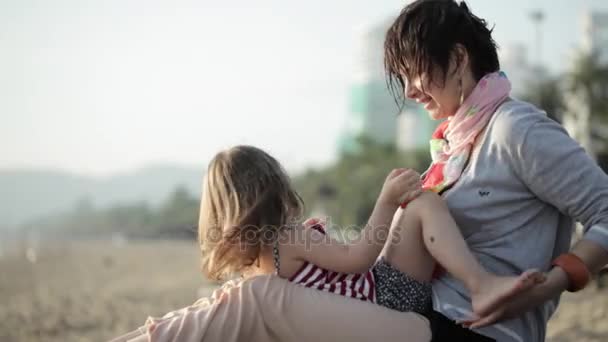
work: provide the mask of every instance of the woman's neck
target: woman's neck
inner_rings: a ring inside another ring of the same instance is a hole
[[[477,84],[478,83],[473,76],[472,72],[468,72],[463,75],[462,79],[462,83],[463,99],[466,100],[471,94],[475,88]]]

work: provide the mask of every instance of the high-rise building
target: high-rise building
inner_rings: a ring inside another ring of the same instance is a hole
[[[383,48],[384,34],[389,25],[384,23],[369,29],[364,29],[361,35],[361,43],[358,54],[349,95],[349,114],[347,118],[346,126],[339,143],[341,152],[353,152],[357,150],[360,137],[364,137],[374,142],[382,144],[394,144],[396,133],[395,126],[398,109],[386,87],[383,68]]]
[[[526,88],[532,76],[532,66],[529,64],[526,46],[522,43],[513,43],[499,49],[499,54],[501,66],[501,70],[504,71],[511,82],[512,86],[512,93],[516,96],[521,96],[525,94]]]
[[[604,64],[608,64],[608,12],[589,11],[585,13],[582,20],[583,26],[583,31],[582,48],[585,53],[593,52],[598,53],[600,63]]]
[[[528,51],[526,47],[523,43],[512,43],[506,45],[498,50],[500,62],[501,70],[505,72],[512,85],[512,89],[511,94],[518,98],[526,97],[531,88],[537,87],[549,78],[549,71],[543,65],[539,65],[538,62],[532,63],[529,60]]]
[[[434,126],[424,111],[415,104],[407,102],[402,113],[388,89],[383,64],[383,47],[385,34],[392,21],[386,21],[369,29],[364,29],[361,35],[361,46],[349,96],[350,100],[349,112],[345,129],[339,140],[339,146],[340,152],[356,152],[359,147],[358,138],[364,137],[376,143],[394,145],[404,149],[418,148],[426,145]],[[418,146],[423,140],[419,136],[424,137],[424,145]]]
[[[563,122],[565,128],[585,149],[595,159],[597,150],[605,149],[604,142],[599,139],[594,139],[591,131],[608,131],[608,128],[600,122],[591,122],[592,115],[591,108],[587,94],[581,89],[572,89],[570,86],[566,87],[564,97],[567,108]],[[604,65],[608,65],[608,12],[589,11],[584,13],[582,19],[582,36],[580,49],[584,56],[586,54],[596,53],[598,58],[597,62]],[[573,63],[577,60],[573,57],[572,61]]]
[[[430,138],[438,122],[431,120],[426,110],[421,106],[411,101],[405,102],[405,104],[397,120],[397,131],[398,131],[396,143],[398,149],[402,151],[414,150],[428,148]]]

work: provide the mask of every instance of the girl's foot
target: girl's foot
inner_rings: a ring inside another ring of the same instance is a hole
[[[498,305],[521,293],[526,291],[538,284],[543,282],[547,279],[543,273],[535,269],[524,271],[520,276],[490,276],[483,279],[478,286],[479,290],[471,294],[473,310],[476,315],[483,316],[491,311]]]

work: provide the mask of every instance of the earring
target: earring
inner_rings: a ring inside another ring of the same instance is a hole
[[[462,78],[459,78],[459,82],[458,80],[460,91],[460,105],[461,107],[464,101],[464,95],[463,91]]]

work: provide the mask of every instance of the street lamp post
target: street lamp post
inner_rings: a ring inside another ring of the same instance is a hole
[[[541,24],[545,16],[543,11],[539,9],[530,12],[530,17],[535,26],[536,40],[536,63],[539,68],[542,66],[541,54],[542,48]]]

